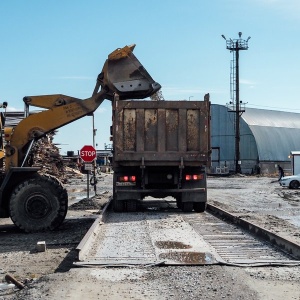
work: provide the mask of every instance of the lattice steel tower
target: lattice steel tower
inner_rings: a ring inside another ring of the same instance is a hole
[[[226,48],[233,53],[233,58],[231,62],[230,83],[231,102],[226,106],[230,109],[229,111],[235,113],[235,173],[241,173],[240,150],[240,118],[245,109],[244,105],[242,101],[240,101],[239,92],[239,50],[248,50],[248,43],[250,36],[246,40],[242,39],[242,32],[238,32],[239,38],[237,39],[227,39],[223,34],[222,36],[226,42]]]

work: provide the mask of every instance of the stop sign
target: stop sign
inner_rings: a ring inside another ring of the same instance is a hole
[[[85,145],[80,151],[80,155],[81,159],[85,162],[92,162],[96,157],[96,151],[94,147],[90,145]]]

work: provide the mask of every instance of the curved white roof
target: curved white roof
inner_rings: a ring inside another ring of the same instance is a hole
[[[260,161],[268,160],[275,161],[287,161],[291,151],[300,150],[300,114],[280,111],[246,108],[245,112],[243,113],[242,118],[247,124],[252,132],[257,144],[257,148]]]
[[[250,108],[246,108],[245,112],[243,113],[242,118],[246,121],[248,125],[265,126],[277,127],[290,128],[296,128],[300,129],[300,113],[295,113],[279,111],[259,109]]]

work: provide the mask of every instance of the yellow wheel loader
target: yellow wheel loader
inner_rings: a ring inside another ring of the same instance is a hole
[[[50,176],[43,176],[38,173],[39,168],[31,167],[31,149],[35,142],[50,132],[94,112],[105,99],[112,100],[116,93],[121,100],[132,99],[142,99],[151,96],[159,90],[161,86],[154,81],[133,53],[134,45],[117,49],[110,54],[105,62],[102,71],[98,76],[95,88],[91,97],[86,99],[81,99],[59,94],[55,95],[27,96],[23,99],[27,107],[32,106],[43,108],[42,112],[32,114],[25,118],[15,128],[8,128],[4,126],[4,118],[1,116],[1,133],[5,136],[0,140],[4,142],[0,150],[1,179],[0,184],[0,217],[5,218],[10,217],[14,224],[25,232],[32,232],[56,229],[64,221],[68,207],[68,196],[66,190],[57,178]]]

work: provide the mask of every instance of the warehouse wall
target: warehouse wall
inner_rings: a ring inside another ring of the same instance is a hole
[[[234,172],[235,170],[235,113],[227,111],[227,107],[222,105],[212,104],[211,109],[211,144],[213,149],[212,164],[213,170],[217,167],[222,167],[226,166],[228,170]],[[253,173],[257,169],[258,159],[257,146],[253,135],[247,123],[242,119],[240,119],[240,151],[241,167],[242,173]]]

